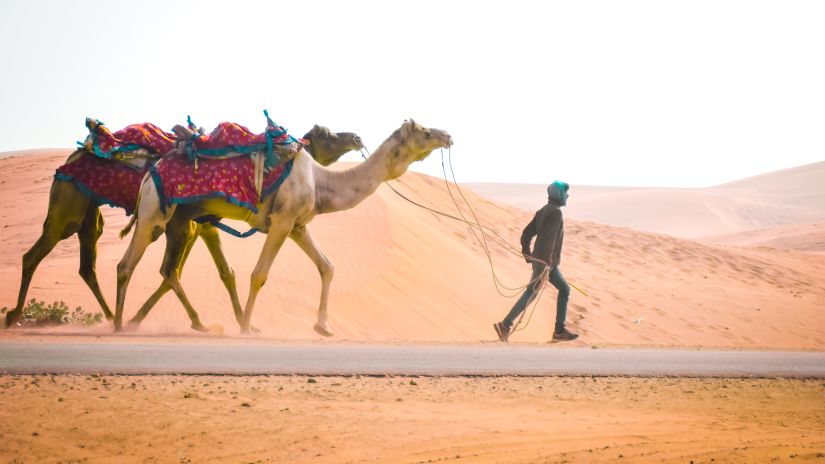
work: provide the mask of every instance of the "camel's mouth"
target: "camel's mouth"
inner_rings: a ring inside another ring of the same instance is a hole
[[[442,140],[442,144],[441,147],[444,148],[449,148],[453,145],[453,141],[451,136],[445,131],[440,131],[440,135]]]

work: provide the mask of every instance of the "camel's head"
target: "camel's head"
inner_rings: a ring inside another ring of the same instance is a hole
[[[393,134],[393,138],[397,140],[400,149],[396,150],[392,155],[390,170],[390,179],[396,178],[403,174],[412,162],[423,160],[434,150],[438,148],[449,148],[453,143],[451,136],[444,130],[423,127],[411,119],[404,122],[400,128]]]
[[[344,154],[350,151],[361,150],[364,146],[360,137],[356,134],[349,132],[342,132],[336,133],[332,132],[326,127],[315,125],[303,138],[311,143],[307,148],[307,150],[317,162],[323,166],[328,166],[334,163]]]

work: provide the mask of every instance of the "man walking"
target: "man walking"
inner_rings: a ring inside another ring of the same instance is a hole
[[[568,196],[569,184],[557,180],[548,186],[548,204],[536,212],[533,219],[525,228],[521,237],[522,252],[527,262],[532,264],[532,276],[525,291],[502,322],[495,323],[494,327],[500,340],[506,342],[511,334],[513,323],[536,296],[545,268],[549,270],[548,280],[558,291],[555,326],[552,339],[556,341],[568,341],[577,339],[579,335],[566,330],[565,324],[570,288],[559,269],[564,232],[562,213],[560,207],[565,206]],[[533,237],[536,237],[535,244],[531,253],[530,246]]]

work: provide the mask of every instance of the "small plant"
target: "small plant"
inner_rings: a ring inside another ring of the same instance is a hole
[[[32,298],[23,309],[21,324],[40,326],[53,325],[74,324],[78,325],[89,326],[100,324],[103,320],[103,313],[88,313],[83,311],[81,307],[77,307],[71,311],[66,303],[62,301],[55,302],[47,306],[43,300],[39,302]],[[0,311],[0,315],[4,314],[10,310],[4,306]]]

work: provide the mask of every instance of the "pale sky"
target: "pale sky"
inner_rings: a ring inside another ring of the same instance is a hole
[[[263,108],[298,137],[317,122],[336,131],[355,131],[373,151],[406,118],[449,131],[454,138],[453,163],[459,181],[546,183],[558,178],[576,184],[639,186],[703,187],[769,171],[825,160],[825,1],[651,1],[485,2],[447,1],[229,2],[0,0],[0,151],[45,147],[68,147],[85,137],[84,117],[96,117],[115,130],[132,123],[151,121],[168,130],[189,115],[208,130],[222,120],[238,122],[260,132],[264,127]],[[412,169],[441,177],[439,152]]]

